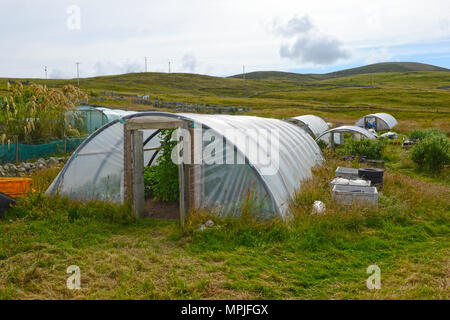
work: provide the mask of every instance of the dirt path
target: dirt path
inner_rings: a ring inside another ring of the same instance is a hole
[[[145,206],[146,217],[169,220],[174,219],[179,219],[179,206],[178,202],[173,202],[169,203],[156,200],[151,199],[146,199]]]

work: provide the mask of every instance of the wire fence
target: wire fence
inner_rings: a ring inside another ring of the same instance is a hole
[[[19,142],[15,142],[13,143],[0,145],[0,164],[15,162],[26,161],[28,160],[42,158],[57,154],[63,154],[72,152],[88,137],[72,138],[67,137],[59,140],[57,140],[42,144],[23,144]]]

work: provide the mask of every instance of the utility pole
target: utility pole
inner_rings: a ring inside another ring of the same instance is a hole
[[[169,60],[168,65],[168,73],[171,73],[171,63]]]
[[[245,65],[243,65],[243,80],[245,80]]]
[[[48,79],[47,74],[47,66],[44,66],[45,74],[45,79],[47,80]]]
[[[77,77],[78,87],[80,85],[79,72],[79,66],[80,62],[76,62],[77,68]]]
[[[145,57],[145,72],[147,72],[147,57]]]

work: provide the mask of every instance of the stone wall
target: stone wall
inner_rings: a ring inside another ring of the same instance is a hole
[[[10,163],[5,164],[0,166],[0,177],[22,177],[30,175],[38,170],[46,168],[59,167],[63,166],[67,159],[62,157],[61,158],[51,157],[48,160],[41,158],[34,162],[22,162],[18,164]]]

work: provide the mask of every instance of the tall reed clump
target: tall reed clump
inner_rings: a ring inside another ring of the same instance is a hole
[[[66,116],[66,112],[73,110],[75,106],[83,100],[87,99],[87,95],[78,88],[71,85],[64,86],[60,89],[48,87],[36,84],[32,84],[25,86],[20,83],[15,83],[11,86],[8,82],[8,94],[0,100],[0,136],[2,144],[6,142],[11,143],[15,136],[21,143],[31,143],[37,140],[44,140],[59,139],[65,136],[79,136],[79,131],[72,127]]]

